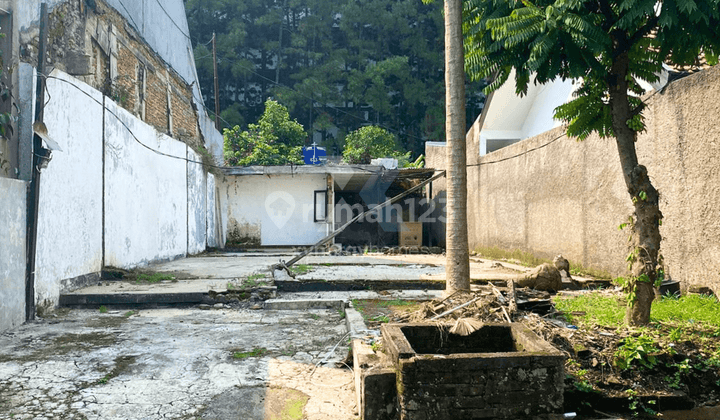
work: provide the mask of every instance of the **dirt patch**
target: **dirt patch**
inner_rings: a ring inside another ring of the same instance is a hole
[[[115,363],[113,368],[102,378],[96,383],[100,384],[104,384],[108,382],[112,379],[119,376],[124,373],[130,370],[130,368],[135,362],[137,358],[136,356],[120,356],[115,358]]]

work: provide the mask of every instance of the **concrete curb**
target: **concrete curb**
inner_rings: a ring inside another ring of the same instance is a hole
[[[319,309],[335,309],[339,310],[344,308],[347,306],[348,302],[344,300],[320,299],[308,300],[297,300],[275,299],[265,301],[264,305],[264,309],[273,310],[296,310]]]

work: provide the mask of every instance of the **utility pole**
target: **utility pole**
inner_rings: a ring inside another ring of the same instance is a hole
[[[27,226],[26,275],[26,321],[34,320],[36,311],[35,292],[35,283],[37,240],[39,199],[40,187],[41,154],[48,151],[44,150],[40,136],[35,131],[33,135],[32,162],[31,166],[32,174],[31,181],[28,187],[27,204]],[[38,49],[38,58],[34,122],[33,126],[34,132],[37,123],[43,123],[45,87],[44,79],[47,45],[47,34],[48,18],[47,3],[41,3],[40,26]]]
[[[216,35],[217,34],[213,33],[212,44],[213,59],[214,69],[214,85],[215,107],[215,126],[217,130],[220,130],[219,103],[219,89],[218,74],[217,65],[216,42]]]

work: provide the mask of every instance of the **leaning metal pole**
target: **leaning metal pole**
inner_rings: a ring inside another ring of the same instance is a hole
[[[360,214],[349,221],[333,232],[299,254],[288,262],[281,262],[271,266],[271,271],[278,270],[286,270],[291,266],[309,254],[327,243],[342,232],[349,226],[361,218],[378,211],[385,207],[394,203],[412,193],[422,188],[422,187],[439,178],[445,176],[445,171],[441,171],[430,178],[394,197]]]

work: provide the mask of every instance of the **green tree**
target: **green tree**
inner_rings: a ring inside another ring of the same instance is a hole
[[[284,165],[288,163],[303,164],[301,148],[307,136],[301,124],[294,120],[290,120],[287,108],[272,99],[268,99],[265,103],[265,111],[257,124],[250,124],[247,131],[241,131],[239,126],[224,130],[224,153],[226,164],[233,166],[264,165]]]
[[[331,153],[341,153],[343,135],[368,124],[380,125],[395,134],[404,148],[416,156],[423,152],[425,140],[444,140],[444,106],[442,18],[439,4],[424,4],[417,0],[365,0],[361,2],[346,0],[185,0],[187,14],[201,87],[207,104],[213,104],[213,64],[209,43],[214,31],[217,35],[218,64],[222,125],[229,128],[238,125],[245,131],[246,124],[260,119],[265,99],[272,96],[288,107],[291,116],[304,125],[309,134]],[[482,106],[481,82],[476,82],[467,99],[468,122],[472,123]]]
[[[407,161],[408,156],[401,152],[397,146],[397,139],[395,135],[380,127],[374,126],[365,126],[348,134],[345,139],[345,147],[343,153],[343,161],[352,164],[369,164],[373,158],[380,158],[389,157],[400,158],[405,157]]]
[[[555,117],[568,123],[567,134],[584,140],[593,131],[604,137],[614,137],[625,183],[634,207],[632,228],[631,252],[628,258],[631,279],[628,284],[629,300],[625,321],[630,325],[643,325],[649,322],[651,303],[654,298],[653,284],[663,278],[659,266],[661,237],[659,230],[662,218],[659,206],[659,195],[652,183],[645,166],[639,164],[635,146],[637,134],[645,129],[643,114],[644,105],[638,96],[644,92],[638,81],[656,82],[664,62],[681,65],[692,65],[702,53],[710,63],[717,63],[720,41],[717,30],[720,25],[719,0],[548,0],[524,1],[492,0],[465,0],[464,30],[467,50],[466,67],[473,78],[495,77],[487,92],[502,86],[514,68],[517,94],[524,95],[533,74],[537,83],[546,83],[558,78],[583,79],[575,100],[555,109]]]

